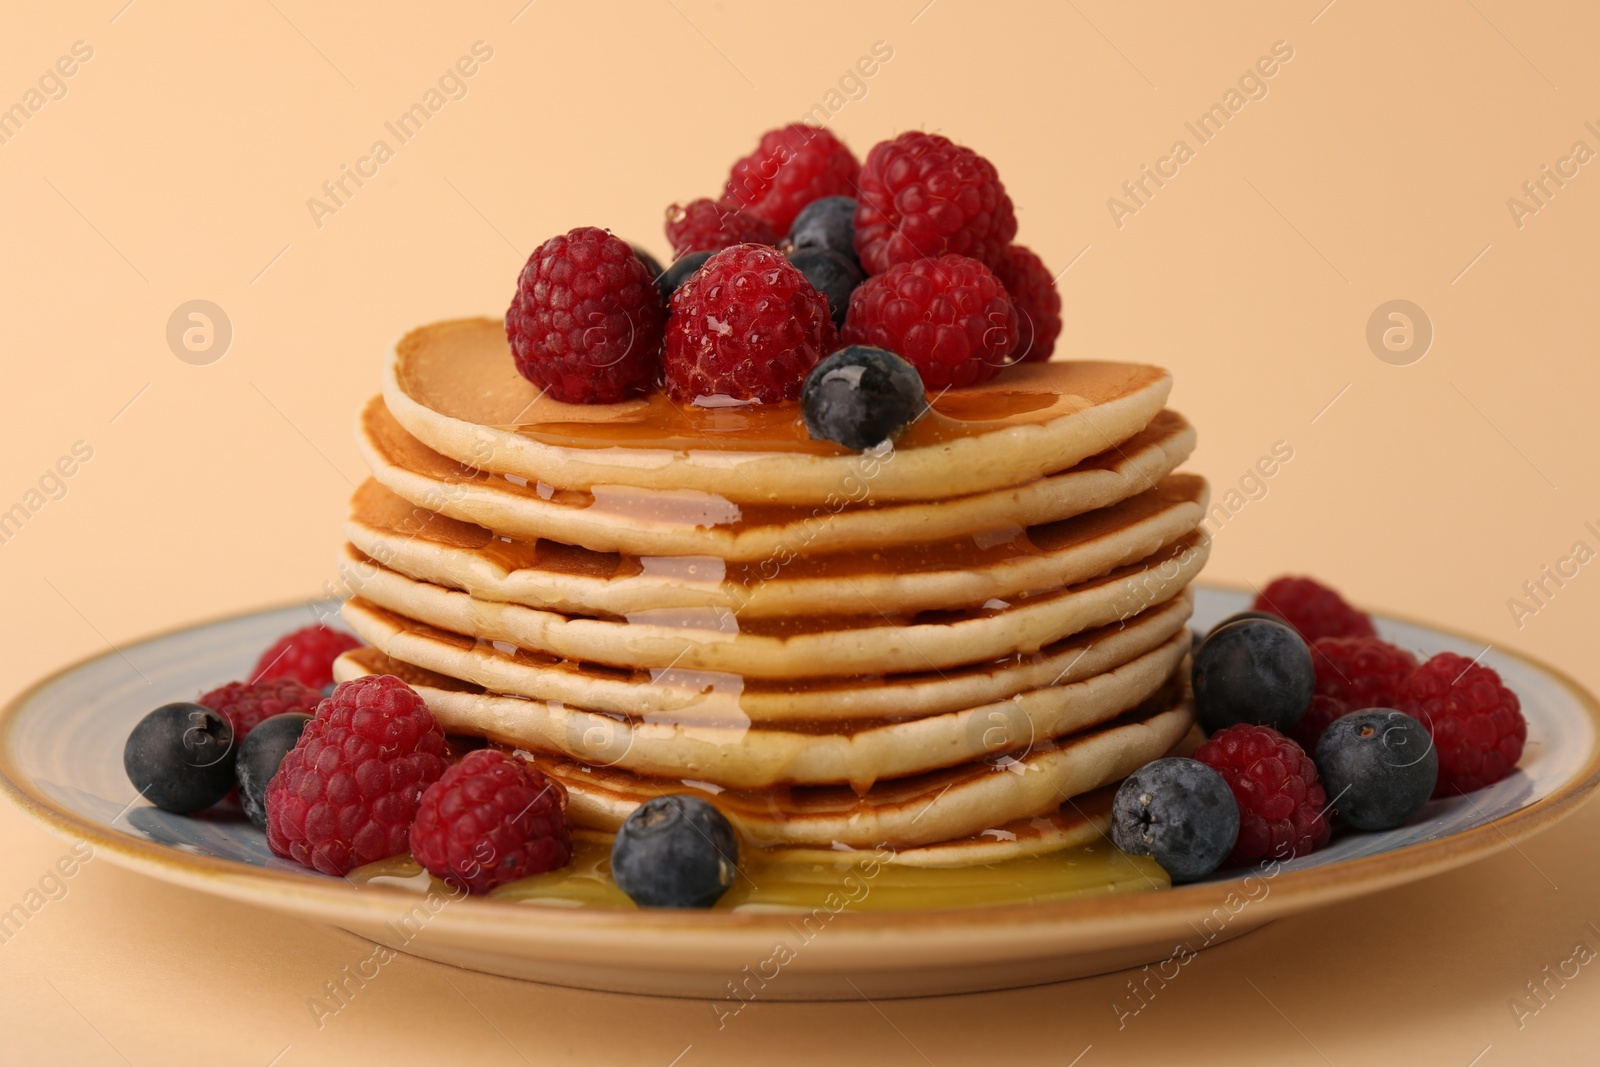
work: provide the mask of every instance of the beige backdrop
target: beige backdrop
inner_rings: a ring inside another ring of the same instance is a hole
[[[52,667],[167,626],[315,594],[331,577],[344,499],[361,472],[349,429],[390,341],[426,320],[504,310],[523,258],[543,238],[579,224],[603,224],[663,254],[662,207],[719,190],[728,165],[765,129],[811,111],[862,153],[876,140],[918,126],[975,146],[996,163],[1017,205],[1022,239],[1061,271],[1067,354],[1163,362],[1177,373],[1175,401],[1203,433],[1195,463],[1222,492],[1281,440],[1295,456],[1269,483],[1248,485],[1218,536],[1210,576],[1256,583],[1288,569],[1319,574],[1370,606],[1435,620],[1547,658],[1599,687],[1600,562],[1516,619],[1507,602],[1582,540],[1600,549],[1597,469],[1595,244],[1600,203],[1600,90],[1593,5],[1477,0],[1392,5],[1355,0],[1220,4],[849,2],[781,6],[678,0],[364,4],[102,0],[3,13],[0,113],[4,386],[0,394],[0,511],[22,503],[28,519],[0,544],[8,616],[0,660],[5,696]],[[184,892],[94,862],[0,954],[5,1058],[15,1062],[178,1063],[173,1045],[211,1047],[209,1062],[512,1062],[743,1063],[842,1055],[859,1062],[1115,1063],[1171,1055],[1230,1063],[1542,1063],[1591,1056],[1600,982],[1586,967],[1519,1028],[1508,1003],[1583,943],[1600,946],[1600,806],[1531,844],[1453,875],[1290,921],[1208,953],[1121,1033],[1111,1008],[1127,976],[952,1001],[754,1007],[721,1032],[706,1006],[548,990],[404,959],[320,1032],[304,1005],[323,979],[366,953],[353,937]],[[17,900],[66,846],[0,810],[0,903]],[[232,325],[228,349],[198,336],[168,344],[168,318],[189,300],[212,301]],[[1368,343],[1368,319],[1394,299],[1414,305],[1391,349]],[[419,102],[437,107],[404,141],[385,127]],[[893,54],[866,79],[852,73],[874,49]],[[1215,103],[1227,122],[1195,132]]]

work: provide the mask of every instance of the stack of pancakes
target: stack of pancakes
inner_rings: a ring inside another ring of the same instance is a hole
[[[1164,404],[1172,382],[1159,367],[1062,361],[1013,367],[983,385],[944,393],[893,445],[858,454],[808,437],[796,407],[682,406],[661,395],[614,405],[573,406],[551,400],[516,373],[499,321],[446,321],[411,333],[397,347],[382,393],[361,412],[357,439],[374,476],[356,491],[345,533],[346,620],[369,645],[340,659],[337,677],[394,672],[416,686],[447,730],[523,750],[568,790],[575,825],[612,831],[649,796],[689,791],[710,797],[755,845],[787,849],[892,849],[904,860],[978,862],[1077,843],[1103,827],[1105,788],[1177,744],[1193,723],[1184,683],[1191,582],[1206,558],[1204,480],[1174,471],[1194,447],[1193,428]]]

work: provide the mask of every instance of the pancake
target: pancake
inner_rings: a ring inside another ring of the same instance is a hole
[[[589,618],[476,599],[466,593],[415,580],[383,567],[348,545],[343,563],[346,586],[362,599],[392,612],[461,634],[578,661],[639,669],[677,668],[739,674],[744,678],[795,679],[836,675],[937,670],[990,660],[1020,651],[1028,654],[1075,632],[1112,623],[1178,594],[1203,567],[1210,541],[1197,530],[1139,561],[1092,580],[1035,596],[995,602],[978,609],[904,616],[839,616],[744,619],[727,610],[680,610],[674,618]]]
[[[713,801],[751,843],[761,847],[788,846],[871,848],[886,842],[899,849],[970,837],[991,827],[1052,812],[1073,797],[1113,783],[1179,744],[1195,720],[1186,689],[1175,681],[1142,706],[1101,727],[1025,753],[1012,762],[980,761],[912,777],[879,782],[862,796],[845,786],[792,787],[754,793],[737,792],[699,781],[640,776],[612,767],[594,767],[535,753],[525,753],[566,788],[569,797],[568,814],[574,825],[614,832],[637,805],[654,796],[680,792],[700,793]],[[371,661],[347,653],[335,665],[340,681],[362,675]],[[431,707],[443,692],[413,679],[408,678]]]
[[[1037,525],[1104,507],[1148,489],[1176,468],[1194,447],[1194,431],[1179,414],[1163,411],[1130,439],[1068,467],[1004,488],[962,496],[938,494],[926,501],[885,503],[871,466],[827,493],[800,504],[741,503],[699,490],[657,490],[609,484],[577,490],[482,470],[440,454],[407,432],[380,398],[372,398],[358,419],[357,445],[377,481],[417,507],[522,540],[546,539],[603,552],[625,552],[642,556],[675,555],[715,556],[730,561],[760,561],[775,571],[794,556],[949,540],[982,531]]]
[[[495,742],[652,776],[697,779],[736,789],[761,789],[784,784],[848,784],[862,793],[879,779],[902,777],[1001,754],[1019,747],[1044,743],[1103,723],[1145,701],[1170,677],[1189,649],[1189,635],[1177,634],[1156,649],[1085,680],[1032,690],[995,704],[906,721],[863,720],[751,725],[748,721],[686,722],[668,716],[629,721],[577,707],[481,693],[447,693],[429,698],[430,707],[447,731],[485,737]]]
[[[1081,632],[1028,656],[1014,655],[972,668],[895,675],[766,682],[695,670],[627,671],[569,662],[484,642],[420,623],[353,598],[344,605],[344,618],[372,647],[350,653],[371,673],[392,673],[436,689],[450,682],[507,696],[587,708],[624,717],[688,723],[820,723],[891,717],[903,721],[1007,700],[1029,690],[1085,680],[1156,648],[1184,630],[1193,606],[1188,591],[1117,624]],[[470,731],[481,723],[476,713],[450,719],[450,729]]]
[[[554,401],[517,373],[499,320],[467,318],[418,328],[400,340],[386,374],[383,394],[389,410],[404,428],[431,448],[471,467],[569,489],[623,485],[714,494],[735,502],[814,504],[844,490],[862,477],[864,456],[808,437],[793,406],[700,407],[675,403],[663,395],[612,405],[569,405]],[[933,409],[909,428],[869,480],[878,500],[932,500],[1021,484],[1114,447],[1146,426],[1164,404],[1172,384],[1166,370],[1141,364],[1073,361],[1019,364],[989,382],[933,398]]]
[[[625,616],[680,608],[733,610],[743,618],[830,614],[900,613],[966,607],[1086,580],[1144,557],[1194,529],[1204,514],[1205,481],[1195,475],[1169,475],[1153,488],[1115,505],[1015,533],[880,552],[795,559],[768,578],[759,565],[729,564],[714,556],[642,557],[595,552],[546,540],[528,542],[504,541],[488,529],[419,509],[372,480],[357,489],[344,530],[361,554],[409,577],[465,591],[476,598],[574,614]]]
[[[1073,798],[1056,810],[990,827],[968,837],[908,848],[884,849],[854,849],[840,845],[825,848],[792,847],[767,849],[763,857],[773,863],[806,864],[840,867],[859,866],[870,858],[895,866],[946,869],[992,864],[1090,844],[1106,838],[1109,832],[1111,804],[1116,790],[1103,788]]]
[[[1047,750],[1036,750],[1003,770],[982,762],[878,784],[865,797],[845,787],[799,787],[772,794],[744,794],[704,789],[746,838],[759,847],[794,846],[870,848],[885,842],[898,849],[972,836],[987,827],[1052,811],[1074,796],[1115,782],[1177,745],[1194,721],[1193,710],[1185,700],[1176,700],[1157,710],[1131,714],[1093,732],[1077,735]],[[615,831],[638,804],[656,795],[693,790],[693,783],[637,776],[534,757],[545,772],[562,783],[569,793],[569,815],[575,824]]]

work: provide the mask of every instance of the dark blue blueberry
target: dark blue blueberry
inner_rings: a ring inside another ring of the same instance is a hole
[[[652,907],[709,908],[730,888],[737,874],[739,851],[737,836],[727,819],[712,804],[692,795],[669,795],[651,799],[634,810],[616,834],[611,855],[611,873],[616,884],[639,905]]]
[[[235,769],[241,803],[246,814],[255,825],[264,830],[266,826],[265,793],[271,779],[276,773],[284,757],[295,745],[312,715],[295,712],[287,712],[267,718],[252,729],[240,746]]]
[[[1194,699],[1201,727],[1209,734],[1238,723],[1265,725],[1285,732],[1296,724],[1309,708],[1315,685],[1315,669],[1309,646],[1293,628],[1277,617],[1241,619],[1213,629],[1194,654],[1192,672]]]
[[[671,266],[657,276],[657,284],[661,291],[664,299],[670,300],[672,294],[710,258],[713,252],[709,251],[701,251],[686,254],[673,262]]]
[[[636,258],[645,266],[652,280],[658,280],[664,271],[660,264],[650,253],[636,245],[630,245]]]
[[[1230,623],[1244,619],[1255,618],[1280,621],[1284,621],[1281,617],[1265,611],[1253,610],[1246,610],[1231,615],[1218,622],[1209,632],[1215,632]]]
[[[834,441],[856,451],[872,448],[897,435],[928,408],[924,387],[917,369],[894,353],[873,346],[851,345],[837,351],[819,363],[808,375],[801,394],[802,416],[812,439]]]
[[[333,692],[337,687],[337,683],[329,683],[323,687],[321,693],[324,698],[331,696]]]
[[[220,801],[234,785],[235,753],[232,728],[225,718],[196,703],[173,703],[161,706],[144,717],[131,731],[124,748],[124,767],[128,777],[145,798],[163,810],[183,814],[202,810]]]
[[[1166,871],[1174,883],[1192,882],[1213,872],[1233,849],[1240,827],[1240,812],[1230,787],[1217,770],[1190,758],[1168,757],[1145,765],[1124,780],[1114,797],[1111,821],[1113,842],[1126,853],[1150,856]]]
[[[789,256],[791,262],[803,274],[816,290],[826,296],[835,327],[842,330],[852,292],[865,280],[865,274],[854,260],[827,250],[812,249],[795,252]]]
[[[1417,720],[1397,710],[1377,708],[1353,713],[1335,720],[1326,728],[1313,754],[1333,815],[1344,824],[1357,830],[1384,830],[1397,828],[1418,812],[1434,791],[1438,774],[1438,756],[1429,733]]]
[[[857,255],[854,244],[854,219],[857,203],[855,199],[843,196],[831,196],[816,200],[806,206],[796,217],[784,245],[785,250],[798,251],[813,249],[831,251],[842,255],[856,263]]]

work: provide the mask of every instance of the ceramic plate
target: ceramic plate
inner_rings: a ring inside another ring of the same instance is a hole
[[[177,884],[341,927],[408,953],[487,972],[577,987],[725,1000],[730,1012],[747,999],[830,999],[966,992],[1036,984],[1179,957],[1246,932],[1276,918],[1435,874],[1497,852],[1576,810],[1600,782],[1600,706],[1574,682],[1547,666],[1431,627],[1380,618],[1383,636],[1426,655],[1445,650],[1480,656],[1519,694],[1528,723],[1528,744],[1517,773],[1493,787],[1456,799],[1432,801],[1414,822],[1392,832],[1344,836],[1324,851],[1286,863],[1168,891],[1035,904],[919,911],[840,912],[803,925],[787,915],[552,908],[493,900],[432,898],[394,887],[358,886],[307,871],[270,854],[262,834],[246,822],[171,816],[138,801],[120,766],[123,742],[134,723],[158,703],[185,699],[247,673],[260,652],[282,633],[307,622],[305,605],[230,618],[166,634],[78,664],[40,682],[0,712],[0,788],[20,808],[57,833],[86,841],[112,861]],[[1244,593],[1204,586],[1198,590],[1195,625],[1202,629],[1247,604]]]

